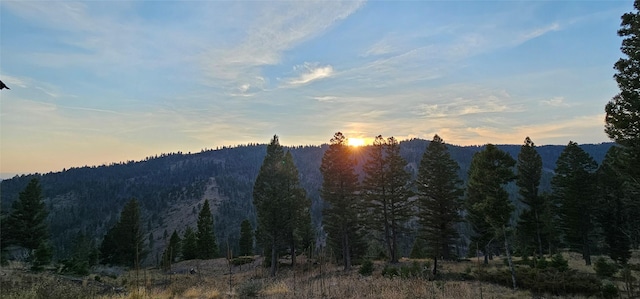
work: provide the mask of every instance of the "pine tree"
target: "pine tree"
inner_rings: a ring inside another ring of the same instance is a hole
[[[284,195],[286,193],[284,209],[287,211],[285,215],[287,225],[286,228],[288,242],[292,260],[292,267],[296,267],[296,251],[299,245],[306,236],[303,235],[309,232],[304,230],[310,226],[311,218],[310,210],[311,202],[306,195],[306,191],[302,187],[299,180],[299,174],[290,151],[286,151],[282,170],[286,189]]]
[[[182,252],[182,258],[185,260],[190,260],[198,258],[198,249],[196,232],[194,231],[192,227],[188,226],[185,231],[183,237],[181,252]]]
[[[288,246],[292,255],[292,265],[295,266],[297,243],[299,239],[299,228],[310,219],[309,209],[310,203],[306,196],[305,190],[300,185],[298,172],[290,152],[285,153],[279,142],[279,137],[275,134],[267,148],[267,153],[254,184],[253,196],[256,209],[260,244],[271,254],[269,260],[271,264],[270,274],[274,277],[276,273],[277,257],[278,251],[284,246]]]
[[[122,265],[133,267],[138,267],[148,252],[145,248],[144,243],[144,236],[141,226],[139,205],[135,198],[129,201],[124,207],[120,215],[120,219],[109,231],[104,237],[101,247],[102,263]]]
[[[354,170],[356,162],[349,151],[346,137],[338,131],[330,141],[329,149],[325,153],[322,159],[320,170],[323,176],[323,182],[320,195],[326,204],[323,216],[323,222],[330,242],[338,251],[339,256],[343,262],[344,270],[350,270],[352,258],[361,234],[361,226],[359,218],[359,211],[360,207],[358,195],[358,177]]]
[[[245,219],[241,224],[240,232],[239,249],[239,256],[249,256],[253,255],[253,229],[248,219]]]
[[[198,252],[197,257],[200,259],[210,259],[214,258],[218,256],[218,249],[215,236],[213,224],[213,218],[211,213],[210,206],[208,200],[205,201],[199,215],[197,223],[197,248]]]
[[[555,175],[551,182],[554,200],[559,206],[562,225],[564,232],[565,239],[570,247],[581,252],[585,261],[586,265],[591,265],[591,253],[592,241],[590,236],[593,232],[593,222],[595,202],[596,184],[595,172],[598,166],[594,159],[577,145],[577,143],[570,141],[566,148],[562,152],[556,163]]]
[[[615,63],[614,67],[617,72],[614,76],[620,90],[619,94],[613,97],[611,101],[606,105],[606,120],[605,130],[609,137],[622,146],[631,148],[634,160],[637,164],[638,159],[637,152],[640,148],[640,36],[640,0],[634,0],[634,6],[635,12],[625,13],[622,17],[621,27],[618,31],[618,35],[623,38],[621,49],[626,58],[621,58]],[[640,170],[636,169],[634,175],[640,173]],[[637,179],[638,175],[633,177]]]
[[[544,211],[544,197],[539,196],[539,187],[542,174],[542,158],[538,153],[534,144],[529,137],[526,137],[524,143],[521,147],[518,157],[516,183],[519,188],[521,202],[526,205],[526,209],[520,216],[518,224],[518,232],[522,237],[523,247],[530,247],[530,244],[537,244],[536,250],[539,255],[543,254],[543,224],[542,220]]]
[[[364,166],[364,179],[362,185],[362,193],[368,208],[367,215],[369,223],[374,230],[382,232],[385,245],[391,262],[397,264],[399,256],[398,239],[405,224],[410,217],[411,208],[409,199],[411,194],[409,187],[410,175],[404,168],[407,163],[400,155],[400,147],[396,139],[391,137],[385,141],[381,136],[377,136],[370,151]]]
[[[10,244],[17,245],[27,249],[29,258],[33,254],[36,249],[45,247],[49,240],[48,226],[46,220],[48,213],[43,200],[42,191],[37,178],[33,178],[28,184],[23,191],[19,193],[19,198],[13,203],[11,212],[6,219],[6,228],[3,226],[3,243],[3,247]]]
[[[452,249],[459,234],[454,226],[462,220],[460,214],[462,207],[461,195],[463,195],[462,182],[458,176],[459,165],[451,158],[445,142],[436,134],[427,147],[421,160],[416,181],[418,200],[420,227],[420,236],[427,242],[429,249],[429,254],[434,260],[433,275],[437,274],[437,259],[441,257],[448,260],[452,257]]]
[[[174,230],[164,251],[162,257],[162,266],[165,271],[170,271],[172,263],[178,260],[181,252],[181,243],[182,241],[179,236],[176,230]]]
[[[510,250],[506,230],[514,208],[509,199],[509,195],[505,189],[505,185],[514,180],[515,176],[512,169],[517,163],[509,154],[499,149],[495,145],[487,144],[484,149],[473,156],[469,172],[469,179],[467,187],[467,218],[476,233],[471,239],[485,248],[485,263],[488,263],[487,257],[490,242],[495,238],[503,237],[505,249],[511,272],[514,290],[516,286],[515,272],[510,256]]]
[[[603,231],[609,255],[613,260],[625,265],[631,256],[630,240],[629,236],[633,230],[628,226],[631,224],[637,224],[637,219],[631,219],[630,210],[626,208],[626,202],[635,200],[630,199],[624,188],[624,180],[616,173],[617,163],[619,163],[618,156],[621,154],[622,148],[615,146],[610,148],[605,157],[597,172],[598,184],[598,203],[595,213]]]
[[[630,198],[640,198],[640,58],[640,0],[635,0],[633,6],[635,11],[623,14],[621,18],[621,27],[618,31],[618,35],[623,38],[621,47],[621,51],[626,57],[621,58],[614,64],[614,68],[617,72],[614,77],[621,92],[613,97],[606,106],[605,131],[611,139],[615,141],[622,149],[616,159],[622,163],[616,163],[614,170],[616,176],[623,180],[621,187]],[[633,215],[631,220],[640,219],[640,204],[636,199],[622,204],[627,212]],[[636,229],[630,232],[630,240],[635,248],[640,244],[640,229]]]

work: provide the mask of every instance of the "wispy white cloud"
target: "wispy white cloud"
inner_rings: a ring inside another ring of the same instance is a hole
[[[333,67],[330,65],[321,66],[317,63],[310,63],[306,62],[302,65],[298,65],[294,67],[294,71],[299,73],[299,77],[292,78],[287,80],[287,84],[292,85],[302,85],[307,84],[313,81],[325,78],[331,77],[334,73]]]
[[[546,100],[542,100],[540,103],[547,106],[556,107],[568,107],[571,105],[567,103],[566,103],[564,97],[553,97],[553,98]]]

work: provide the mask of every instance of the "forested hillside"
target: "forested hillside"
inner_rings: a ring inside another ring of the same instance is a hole
[[[17,176],[1,182],[0,188],[2,213],[8,213],[12,203],[33,177],[39,177],[49,214],[48,220],[55,253],[60,258],[69,254],[70,241],[80,231],[100,242],[108,229],[114,225],[122,208],[129,199],[136,198],[140,205],[143,227],[148,237],[147,244],[151,250],[146,262],[153,263],[168,242],[168,237],[175,229],[181,234],[187,226],[194,226],[204,201],[209,200],[213,207],[215,232],[221,252],[225,252],[228,243],[237,250],[241,222],[247,218],[255,228],[256,215],[252,202],[252,189],[266,152],[266,145],[248,145],[191,153],[180,153],[164,154],[142,160],[98,166],[66,169],[60,172]],[[289,148],[299,172],[301,184],[312,201],[312,219],[315,226],[320,223],[322,208],[319,192],[322,184],[322,177],[319,170],[322,157],[328,146],[301,146]],[[549,190],[550,182],[555,163],[565,146],[541,146],[536,148],[543,160],[542,192]],[[429,141],[418,139],[401,142],[401,154],[408,162],[408,168],[415,177],[422,156]],[[481,146],[459,146],[449,145],[449,150],[453,159],[459,163],[462,180],[466,180],[473,154],[481,150]],[[599,164],[612,143],[582,146]],[[357,169],[362,179],[362,167],[367,147],[354,147],[358,161]],[[500,145],[498,147],[516,158],[520,149],[520,145]],[[511,198],[516,198],[514,188]]]

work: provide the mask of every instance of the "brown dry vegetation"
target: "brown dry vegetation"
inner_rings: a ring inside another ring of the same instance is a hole
[[[93,298],[106,299],[117,298],[121,299],[154,298],[160,299],[179,298],[267,298],[535,298],[539,296],[525,290],[514,291],[506,287],[470,280],[451,280],[431,281],[420,278],[388,278],[382,276],[383,262],[375,262],[372,276],[361,276],[356,269],[350,272],[344,272],[337,265],[327,264],[322,266],[302,260],[295,271],[286,265],[282,266],[275,278],[268,277],[268,270],[261,266],[262,261],[259,257],[253,263],[232,267],[232,275],[225,259],[184,261],[173,265],[170,273],[155,269],[125,272],[117,277],[97,274],[76,278],[55,274],[55,268],[45,273],[31,273],[22,265],[14,263],[7,267],[3,267],[0,274],[1,298]],[[443,273],[465,273],[473,275],[478,267],[477,261],[465,262],[441,262]],[[565,253],[564,256],[569,258],[571,268],[593,273],[593,269],[582,264],[579,255]],[[505,269],[501,259],[497,258],[492,261],[487,271],[497,271]],[[631,264],[640,264],[640,253],[635,252]],[[414,260],[402,260],[400,264],[409,265]],[[194,269],[198,273],[190,274],[189,269]],[[543,298],[556,298],[544,294]],[[636,277],[640,274],[635,270]],[[623,298],[627,295],[622,291]]]

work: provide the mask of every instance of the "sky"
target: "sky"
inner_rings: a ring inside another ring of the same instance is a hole
[[[454,145],[521,144],[527,135],[538,145],[609,142],[604,130],[604,105],[619,91],[613,77],[613,65],[621,56],[619,30],[621,15],[632,10],[634,1],[323,1],[4,1],[0,1],[0,79],[12,89],[0,91],[0,172],[4,178],[20,173],[59,171],[66,168],[142,159],[161,153],[190,152],[248,143],[267,143],[275,133],[283,145],[317,145],[329,142],[335,131],[367,141],[378,135],[400,139],[440,137]]]

